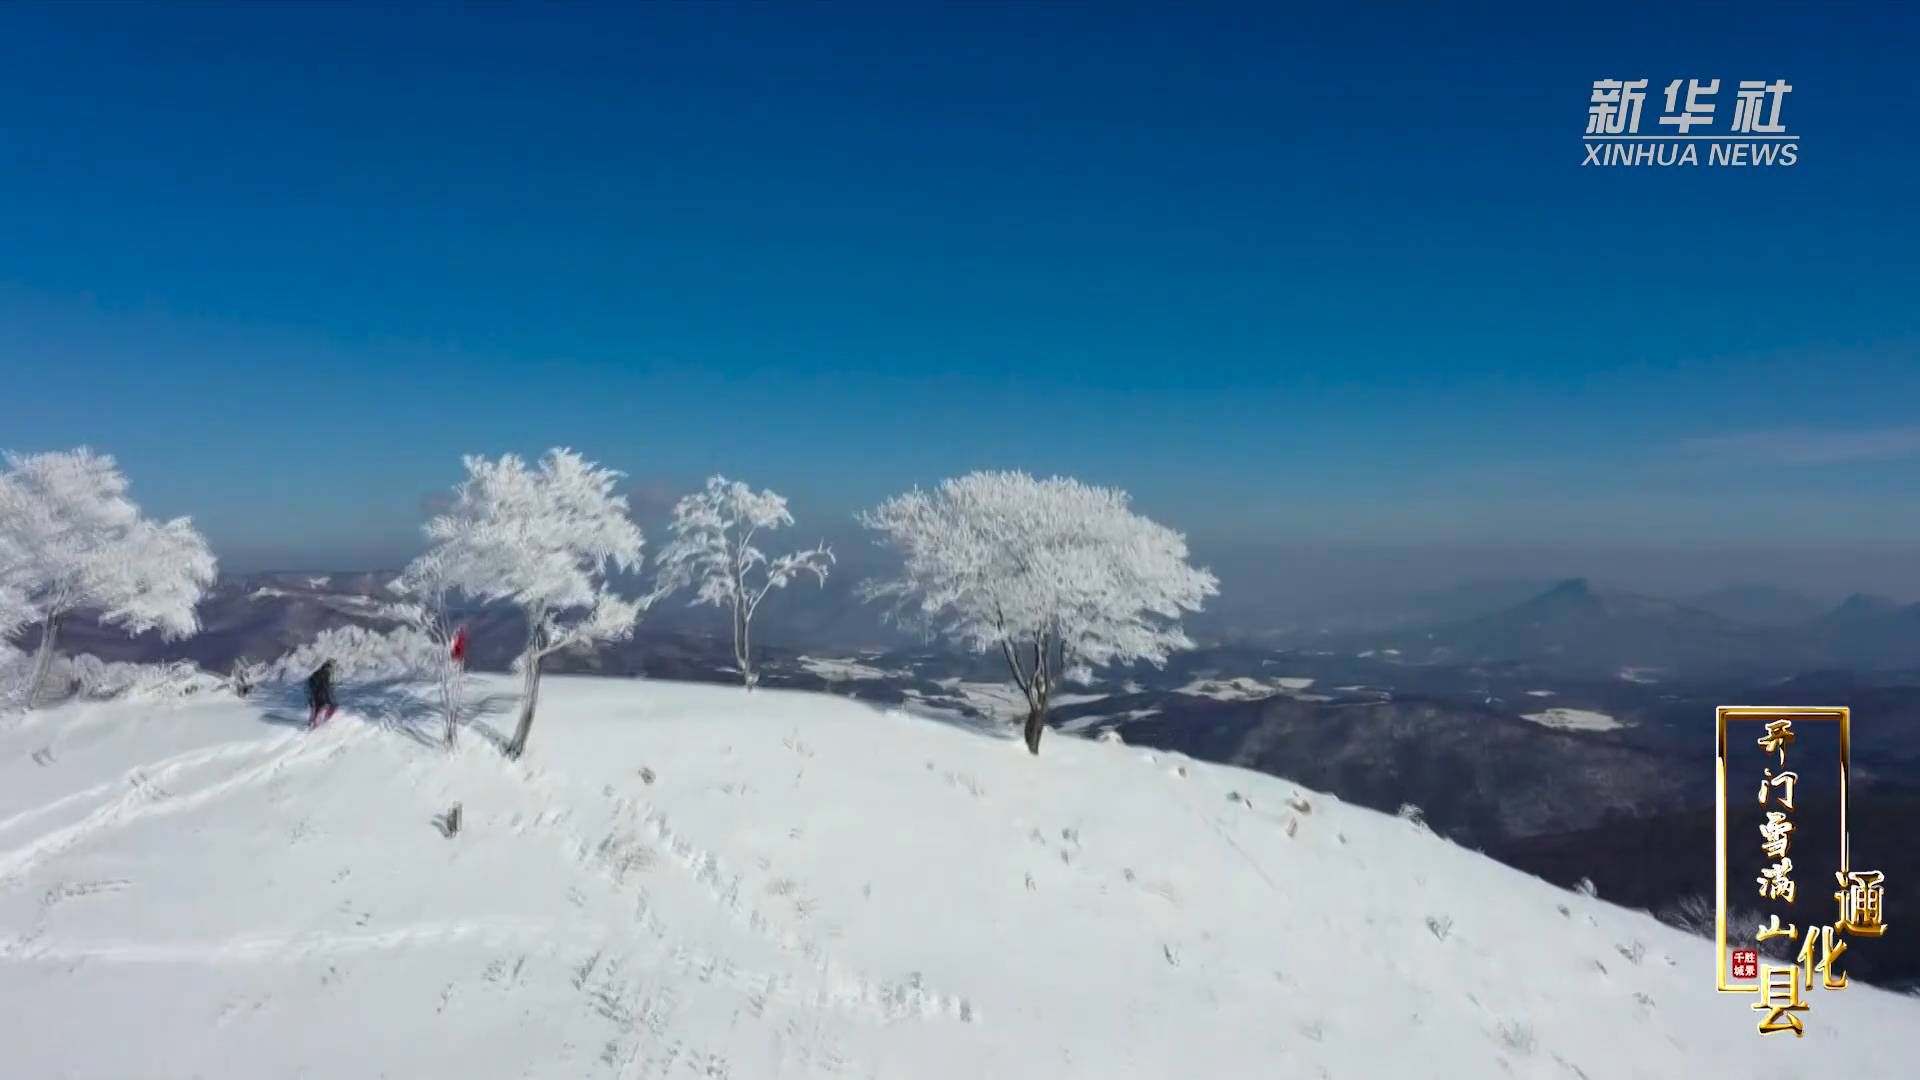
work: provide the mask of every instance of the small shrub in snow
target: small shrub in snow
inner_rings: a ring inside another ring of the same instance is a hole
[[[1432,831],[1425,821],[1423,811],[1416,805],[1409,803],[1403,803],[1398,810],[1397,816],[1401,819],[1408,822],[1418,831],[1430,834]]]
[[[1444,941],[1449,936],[1453,922],[1451,918],[1445,916],[1439,917],[1429,916],[1426,920],[1427,927],[1437,940]]]
[[[1662,909],[1656,916],[1660,921],[1695,934],[1709,937],[1713,935],[1717,911],[1714,902],[1701,894],[1691,894]]]
[[[224,681],[185,661],[153,664],[140,664],[103,661],[96,657],[84,654],[72,658],[69,664],[70,675],[82,695],[92,698],[123,698],[131,700],[157,700],[178,699],[219,690],[224,686]]]
[[[1701,894],[1692,894],[1660,910],[1654,916],[1662,923],[1711,940],[1715,933],[1716,909],[1713,901]],[[1791,939],[1784,937],[1769,937],[1752,945],[1762,954],[1778,960],[1789,961],[1795,959],[1799,946]],[[1730,905],[1727,915],[1730,938],[1737,928],[1752,926],[1756,928],[1769,924],[1769,919],[1756,908],[1739,908]]]
[[[1523,1022],[1515,1020],[1502,1022],[1498,1029],[1498,1035],[1502,1044],[1517,1054],[1530,1055],[1535,1051],[1536,1039],[1531,1026]]]
[[[39,686],[39,701],[72,695],[93,700],[118,699],[140,701],[179,700],[224,688],[225,681],[183,661],[154,664],[110,662],[88,654],[71,657],[53,657],[41,669],[37,658],[29,664],[24,654],[10,649],[0,657],[0,686],[9,686],[9,691],[0,695],[0,706],[26,707],[32,686]]]

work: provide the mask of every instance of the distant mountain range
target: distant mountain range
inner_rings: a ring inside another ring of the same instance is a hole
[[[1817,601],[1802,594],[1768,585],[1735,585],[1714,590],[1692,597],[1688,605],[1736,624],[1767,627],[1786,627],[1809,622],[1824,614],[1826,609]]]
[[[1857,595],[1824,614],[1790,593],[1756,586],[1722,590],[1685,602],[1596,589],[1583,579],[1569,579],[1512,606],[1486,614],[1421,628],[1340,635],[1335,645],[1343,650],[1395,650],[1404,662],[1441,664],[1520,663],[1569,675],[1613,674],[1632,679],[1636,673],[1701,676],[1772,673],[1781,677],[1824,668],[1875,670],[1920,668],[1920,604],[1905,605]]]

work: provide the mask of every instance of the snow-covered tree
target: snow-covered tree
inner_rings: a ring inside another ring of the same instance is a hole
[[[60,676],[69,682],[80,695],[89,698],[158,701],[184,699],[217,691],[225,686],[225,681],[186,661],[147,663],[108,662],[86,653],[62,662]]]
[[[443,559],[436,553],[429,553],[414,560],[388,588],[403,598],[387,612],[409,630],[423,636],[433,645],[434,657],[429,669],[438,689],[445,723],[444,742],[448,748],[454,747],[464,682],[464,664],[455,660],[452,654],[454,640],[458,630],[449,612],[449,587]]]
[[[658,558],[656,598],[693,584],[698,588],[690,605],[708,604],[729,609],[735,661],[749,691],[757,681],[751,657],[751,623],[755,613],[771,591],[783,588],[799,575],[811,574],[823,585],[835,558],[824,544],[772,558],[752,543],[757,536],[794,523],[785,498],[770,490],[754,491],[745,483],[713,475],[703,491],[679,499],[669,528],[675,536]]]
[[[0,712],[24,707],[31,667],[29,658],[13,644],[11,638],[17,630],[33,621],[33,613],[23,593],[0,582]],[[0,568],[11,566],[15,561],[4,545],[8,542],[4,531],[0,531]]]
[[[326,661],[333,661],[335,678],[370,681],[429,678],[437,673],[438,646],[428,635],[406,624],[379,629],[357,624],[350,624],[324,629],[310,641],[284,654],[273,666],[273,673],[280,681],[297,682],[305,680]]]
[[[10,587],[6,582],[0,580],[0,647],[5,647],[6,643],[18,629],[34,621],[34,612],[24,593],[18,589]],[[4,549],[0,549],[0,568],[12,566],[13,561]],[[0,542],[4,542],[4,537],[0,535]]]
[[[507,601],[522,609],[530,632],[521,661],[524,689],[518,725],[506,752],[513,758],[523,753],[536,710],[542,660],[551,654],[576,645],[628,638],[646,603],[617,596],[606,579],[611,572],[636,572],[642,561],[643,535],[628,515],[627,499],[613,491],[620,473],[599,467],[569,449],[555,448],[533,468],[512,453],[497,460],[466,456],[468,479],[457,487],[453,507],[425,526],[446,587],[483,602]]]
[[[934,493],[917,490],[892,498],[860,518],[904,559],[899,579],[865,586],[867,598],[894,601],[894,615],[977,651],[1000,650],[1029,708],[1024,735],[1029,750],[1037,755],[1054,688],[1061,680],[1088,681],[1093,667],[1138,660],[1162,665],[1171,650],[1192,647],[1178,620],[1219,590],[1213,574],[1190,566],[1184,536],[1131,511],[1126,493],[1059,477],[1038,480],[1022,472],[977,472],[944,481]]]
[[[154,629],[169,637],[189,636],[198,630],[197,604],[217,573],[215,559],[204,539],[184,516],[163,523],[145,519],[126,493],[128,484],[112,457],[84,449],[28,455],[6,454],[7,471],[0,475],[0,621],[37,621],[43,633],[24,695],[29,708],[36,703],[51,668],[61,621],[77,612],[94,612],[102,621],[135,634]]]

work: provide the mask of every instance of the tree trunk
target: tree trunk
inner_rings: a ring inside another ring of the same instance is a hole
[[[450,750],[456,746],[457,720],[460,702],[458,697],[460,670],[449,658],[443,657],[442,690],[445,725],[444,739],[445,747]]]
[[[517,759],[524,753],[535,713],[539,688],[541,656],[537,646],[530,645],[524,664],[523,703],[515,733],[505,752],[510,759]]]
[[[736,615],[736,655],[743,677],[746,689],[751,692],[757,679],[751,667],[750,621],[746,615]]]
[[[34,666],[27,689],[26,708],[36,708],[55,655],[55,645],[59,624],[58,613],[49,612],[43,623],[43,634],[37,650]]]
[[[1038,755],[1041,739],[1045,729],[1048,712],[1044,706],[1031,706],[1025,725],[1025,742],[1031,754]]]

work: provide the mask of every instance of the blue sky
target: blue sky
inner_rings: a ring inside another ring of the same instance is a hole
[[[1065,472],[1131,489],[1144,509],[1202,537],[1315,544],[1911,547],[1920,533],[1920,235],[1911,79],[1920,15],[1905,5],[1287,6],[178,6],[0,5],[0,446],[30,450],[89,443],[117,454],[156,513],[192,513],[230,560],[330,565],[401,555],[416,544],[423,499],[459,479],[459,454],[571,446],[630,473],[641,492],[670,494],[720,470],[788,491],[805,521],[834,522],[894,491],[979,466]],[[1723,123],[1736,79],[1788,79],[1784,120],[1803,140],[1793,169],[1582,169],[1580,141],[1593,79],[1720,77]]]

